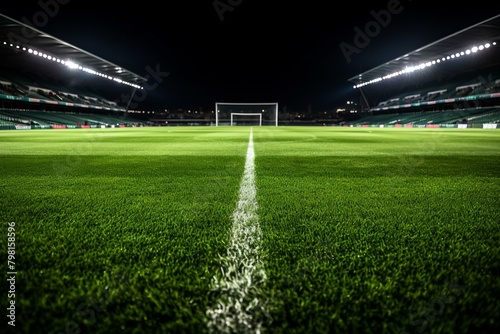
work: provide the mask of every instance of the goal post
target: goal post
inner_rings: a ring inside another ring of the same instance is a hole
[[[220,102],[215,102],[215,126],[226,125],[230,126],[241,125],[256,125],[260,126],[267,125],[278,126],[278,103],[274,102],[270,103],[242,103]]]

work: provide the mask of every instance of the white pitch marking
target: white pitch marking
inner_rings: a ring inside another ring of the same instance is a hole
[[[214,276],[212,290],[219,294],[217,305],[207,311],[208,318],[207,323],[210,333],[261,333],[264,317],[268,314],[265,303],[260,299],[261,289],[267,278],[260,255],[261,235],[257,210],[258,206],[256,198],[255,174],[254,157],[253,133],[251,129],[246,158],[244,174],[240,185],[238,205],[232,215],[231,245],[227,250],[227,255],[221,258],[221,277]]]

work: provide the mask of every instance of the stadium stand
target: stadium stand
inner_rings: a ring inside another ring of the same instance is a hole
[[[500,44],[500,14],[476,24],[365,72],[359,74],[349,79],[362,94],[363,111],[343,125],[347,126],[369,126],[444,127],[481,127],[488,122],[488,127],[497,127],[496,124],[500,124]],[[414,71],[404,71],[409,68],[417,69]]]
[[[123,99],[122,96],[132,96],[139,89],[146,79],[121,67],[4,15],[0,14],[0,99],[0,129],[59,128],[132,126],[149,125],[148,121],[129,112],[128,99]]]

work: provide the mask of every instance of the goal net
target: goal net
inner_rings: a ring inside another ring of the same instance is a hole
[[[274,126],[278,126],[278,103],[231,103],[217,102],[215,105],[215,126],[223,125],[234,126],[240,125],[253,126],[271,125]]]

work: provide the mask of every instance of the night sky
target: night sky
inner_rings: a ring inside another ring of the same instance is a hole
[[[457,4],[444,6],[428,5],[421,1],[371,1],[369,5],[354,0],[342,4],[331,1],[265,1],[261,0],[151,1],[123,2],[114,6],[103,1],[65,0],[19,1],[1,4],[1,12],[17,20],[30,22],[40,30],[143,76],[152,68],[168,74],[154,89],[150,89],[138,108],[144,109],[213,108],[215,102],[276,102],[290,110],[333,110],[347,100],[359,96],[347,79],[355,75],[497,14],[498,10],[485,5],[480,9]],[[35,21],[40,11],[48,13],[49,20],[43,23]],[[358,31],[367,32],[371,28],[369,40],[355,39]]]

